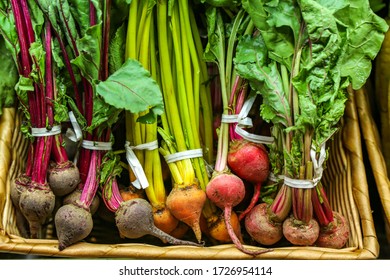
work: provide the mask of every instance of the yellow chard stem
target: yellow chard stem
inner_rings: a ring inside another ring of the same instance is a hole
[[[189,9],[190,15],[190,25],[192,29],[192,33],[194,34],[195,47],[196,49],[201,72],[200,87],[200,91],[199,93],[203,119],[203,143],[204,159],[210,164],[212,164],[214,160],[214,150],[213,127],[213,117],[210,86],[209,88],[208,83],[209,77],[208,72],[207,65],[203,59],[203,55],[204,51],[194,14],[192,9]]]
[[[167,1],[159,1],[157,5],[158,7],[158,23],[157,25],[158,29],[159,43],[158,43],[160,55],[160,59],[161,73],[164,73],[163,78],[163,93],[165,102],[168,103],[169,111],[165,111],[168,117],[169,123],[171,125],[171,132],[176,142],[178,152],[187,150],[182,124],[178,116],[180,116],[175,91],[174,80],[172,74],[171,62],[172,60],[168,47],[168,32],[167,5]],[[188,182],[193,183],[195,176],[191,161],[187,159],[188,160],[181,160],[182,166],[181,170],[179,170],[183,178],[185,183]],[[172,14],[172,29],[176,25],[174,17]],[[177,58],[174,60],[177,62]]]

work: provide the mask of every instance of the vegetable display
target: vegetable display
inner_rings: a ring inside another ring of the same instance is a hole
[[[81,241],[100,242],[91,238],[97,222],[102,218],[99,208],[111,214],[105,226],[112,228],[124,242],[162,242],[160,246],[181,245],[198,247],[230,243],[241,252],[253,257],[270,252],[281,242],[296,246],[315,246],[339,249],[347,246],[350,235],[349,222],[341,213],[334,211],[327,197],[327,187],[321,180],[328,157],[328,143],[339,129],[349,91],[361,88],[371,74],[372,64],[381,47],[389,25],[371,10],[368,0],[327,1],[323,0],[244,0],[240,1],[136,0],[0,0],[0,57],[9,71],[0,83],[0,115],[4,107],[17,107],[23,115],[24,121],[20,129],[29,145],[25,169],[11,185],[11,200],[26,224],[26,238],[44,238],[44,227],[53,222],[60,252]],[[260,245],[266,248],[251,249],[248,245]]]

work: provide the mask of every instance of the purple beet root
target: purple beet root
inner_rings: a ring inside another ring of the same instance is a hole
[[[174,237],[162,231],[155,226],[153,218],[153,210],[150,204],[145,199],[139,198],[135,198],[130,200],[122,202],[119,207],[115,214],[115,221],[121,236],[132,239],[136,239],[142,237],[146,235],[152,235],[160,239],[164,242],[169,243],[175,245],[185,245],[202,246],[202,244],[181,240]]]
[[[55,196],[48,185],[32,185],[23,191],[20,196],[19,206],[21,211],[27,220],[29,224],[30,228],[30,232],[31,238],[38,238],[42,225],[52,213],[54,209],[55,203]]]
[[[31,178],[28,176],[24,174],[23,174],[18,177],[12,182],[11,187],[10,193],[11,199],[15,207],[19,209],[19,204],[21,193],[29,186],[31,182]]]
[[[72,192],[78,185],[80,181],[80,176],[78,168],[70,160],[62,164],[51,163],[48,172],[48,181],[51,188],[53,192],[56,196],[63,196],[68,194]]]
[[[78,187],[77,188],[72,191],[72,192],[68,194],[63,197],[63,204],[77,204],[77,201],[80,200],[82,189]],[[99,207],[100,203],[100,200],[98,196],[94,196],[94,197],[90,206],[90,209],[91,215],[94,215]]]
[[[67,247],[77,242],[82,240],[88,236],[91,232],[93,227],[93,222],[91,213],[86,209],[78,205],[72,204],[66,204],[59,208],[55,216],[55,224],[57,235],[59,242],[59,250],[62,251]]]
[[[20,197],[22,192],[27,188],[31,181],[30,177],[24,174],[22,174],[13,181],[11,183],[10,192],[10,196],[15,209],[16,223],[18,229],[21,236],[25,238],[29,238],[30,237],[29,228],[29,224],[28,222],[22,213],[19,206]]]

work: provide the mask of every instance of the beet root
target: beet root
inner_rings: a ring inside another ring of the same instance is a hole
[[[333,210],[333,216],[334,220],[326,227],[322,227],[320,230],[319,236],[316,242],[317,246],[329,248],[339,249],[345,246],[349,238],[350,233],[350,229],[345,217],[339,213]]]
[[[139,198],[134,198],[134,199],[122,202],[119,207],[115,214],[115,219],[117,227],[121,236],[132,239],[136,239],[142,237],[146,235],[152,235],[158,238],[164,242],[169,243],[173,245],[186,245],[201,246],[201,244],[196,243],[188,241],[177,239],[170,235],[157,228],[154,223],[153,216],[153,209],[151,205],[145,199]]]
[[[267,209],[268,207],[266,203],[262,203],[257,205],[246,215],[245,220],[245,228],[249,235],[257,242],[263,245],[272,245],[278,242],[283,236],[282,224],[273,222],[270,218]]]
[[[209,234],[212,238],[220,242],[221,243],[229,243],[233,242],[227,230],[226,225],[226,224],[223,213],[221,214],[223,215],[218,215],[215,220],[211,221],[208,222],[208,226]],[[242,242],[241,228],[239,220],[237,215],[233,210],[231,216],[231,220],[230,222],[238,239]]]
[[[254,251],[245,248],[239,238],[234,231],[233,227],[231,223],[231,218],[232,208],[241,202],[245,195],[245,186],[241,178],[231,173],[222,172],[214,174],[214,175],[209,182],[206,187],[206,192],[207,196],[213,203],[224,211],[224,216],[226,228],[232,241],[238,250],[246,254],[254,256],[271,251],[271,249],[267,249]]]
[[[265,149],[264,145],[251,142],[244,139],[232,141],[229,148],[229,151],[227,160],[229,168],[238,176],[242,179],[252,183],[255,189],[250,203],[243,213],[240,214],[239,219],[242,220],[256,204],[259,200],[262,183],[267,180],[270,169],[270,163],[267,150]]]
[[[82,187],[83,185],[81,183],[81,187],[78,187],[68,194],[63,197],[63,204],[77,204],[77,201],[80,199],[82,191]],[[94,196],[91,204],[89,208],[89,210],[91,213],[91,215],[94,215],[97,211],[99,207],[100,203],[100,200],[98,196]]]
[[[59,208],[55,216],[55,225],[58,238],[59,242],[59,250],[62,251],[67,247],[77,242],[82,240],[88,236],[92,230],[93,226],[93,222],[91,213],[86,209],[78,205],[72,204],[66,204]]]
[[[166,202],[166,206],[174,217],[180,221],[185,223],[190,226],[194,233],[198,242],[201,242],[201,235],[202,235],[199,223],[203,208],[206,201],[206,193],[199,186],[197,182],[186,186],[181,186],[175,185],[167,197]]]
[[[169,233],[174,230],[177,226],[179,222],[179,220],[174,217],[167,207],[160,208],[158,209],[153,207],[153,216],[155,225],[164,232]]]
[[[295,245],[302,246],[310,246],[314,244],[318,238],[320,229],[318,222],[314,219],[312,219],[307,223],[303,223],[297,220],[293,216],[289,216],[283,223],[283,233],[286,239],[291,243]]]
[[[48,185],[42,185],[38,186],[32,185],[27,188],[21,193],[19,203],[19,207],[22,213],[27,220],[29,224],[31,238],[39,238],[41,227],[52,213],[54,209],[55,203],[55,196],[51,190]]]
[[[262,183],[266,181],[269,174],[270,164],[267,150],[265,149],[264,145],[255,143],[242,139],[231,142],[227,159],[229,168],[238,176],[243,179],[253,183]]]
[[[80,181],[80,176],[78,168],[70,161],[66,162],[62,164],[51,163],[48,173],[48,181],[51,188],[53,192],[56,196],[63,196],[68,194],[72,192],[78,185]]]
[[[13,203],[15,207],[17,207],[19,210],[19,205],[20,197],[22,193],[26,189],[27,189],[31,182],[31,178],[28,176],[24,174],[18,176],[12,183],[11,185],[10,196]]]

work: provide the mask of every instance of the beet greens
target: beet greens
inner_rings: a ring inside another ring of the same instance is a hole
[[[284,184],[270,207],[271,217],[274,221],[283,222],[290,213],[289,208],[291,204],[293,223],[286,227],[285,235],[295,228],[300,228],[303,237],[306,233],[303,225],[308,225],[319,213],[313,213],[312,196],[325,193],[319,191],[323,166],[326,156],[325,148],[326,142],[339,128],[339,121],[343,114],[349,85],[356,89],[363,85],[371,70],[371,61],[379,50],[386,28],[384,21],[372,12],[367,1],[363,1],[358,5],[350,3],[356,1],[341,1],[339,5],[311,0],[289,1],[279,1],[278,6],[272,6],[266,1],[250,1],[242,1],[243,7],[251,17],[260,34],[255,36],[248,36],[241,41],[235,61],[238,74],[249,81],[252,88],[261,94],[263,99],[261,114],[263,118],[274,125],[276,137],[282,150],[271,156],[273,167],[284,176]],[[277,154],[283,157],[283,164],[281,169]],[[354,71],[357,63],[362,71]],[[368,25],[359,24],[363,21],[372,22]],[[323,208],[316,204],[315,210]],[[327,200],[316,199],[316,203]],[[321,22],[317,19],[321,14]],[[299,241],[294,238],[290,242]],[[327,217],[330,222],[333,218]]]

